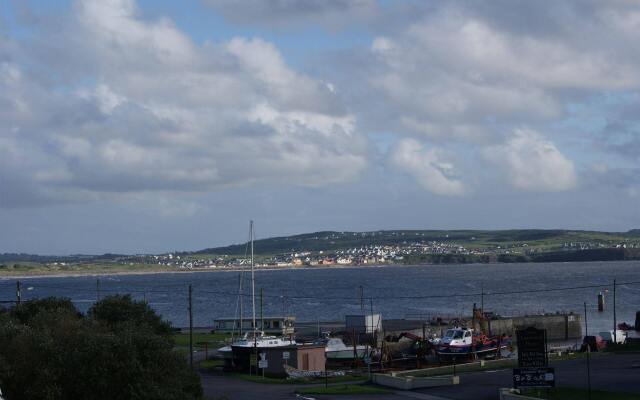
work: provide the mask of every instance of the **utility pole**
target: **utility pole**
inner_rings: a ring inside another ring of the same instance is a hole
[[[371,329],[372,336],[374,340],[374,346],[376,346],[372,348],[377,348],[377,329],[374,330],[373,315],[373,298],[371,297],[370,299]],[[371,355],[369,351],[368,358],[369,356],[368,367],[369,379],[371,380],[372,379],[371,370]]]
[[[590,354],[591,348],[589,343],[587,341],[587,347],[586,351],[587,351],[586,357],[587,363],[587,374],[588,394],[588,400],[591,400],[591,391],[590,370]],[[584,305],[585,325],[585,336],[588,336],[588,330],[587,309],[587,305],[585,301]]]
[[[188,300],[189,322],[189,348],[190,362],[190,366],[193,370],[193,330],[192,307],[192,286],[193,285],[189,284],[188,291]]]
[[[482,282],[481,284],[481,312],[484,317],[484,286]]]
[[[239,337],[242,337],[243,331],[243,286],[242,288],[243,282],[242,280],[243,276],[241,272],[239,275],[239,303],[240,301],[239,308],[239,321],[240,319],[239,328]]]
[[[614,328],[613,333],[614,341],[614,345],[617,345],[617,325],[616,304],[616,279],[614,279],[613,286],[613,314]]]
[[[264,326],[263,307],[263,288],[261,288],[260,291],[260,311],[261,327],[260,331],[264,330]]]
[[[252,307],[253,311],[252,316],[252,321],[254,337],[254,347],[257,346],[256,329],[256,317],[255,313],[256,309],[255,298],[255,284],[254,261],[254,227],[252,219],[250,222],[251,252],[251,270],[252,292]]]
[[[17,303],[18,305],[21,304],[21,284],[19,280],[16,283],[16,293]]]
[[[376,345],[377,347],[377,326],[374,327],[373,314],[373,299],[371,296],[370,301],[370,305],[371,323],[371,331],[376,333],[374,336],[376,336]]]
[[[282,313],[283,317],[286,317],[286,308],[285,304],[286,300],[285,294],[285,290],[283,288],[282,295]]]
[[[254,351],[256,362],[258,359],[257,337],[256,328],[256,315],[255,292],[255,277],[254,246],[254,238],[255,236],[253,220],[250,220],[250,236],[251,244],[250,248],[251,252],[251,272],[252,294],[252,321],[253,327],[254,347]],[[251,365],[250,370],[251,372]],[[256,370],[257,373],[257,367]]]

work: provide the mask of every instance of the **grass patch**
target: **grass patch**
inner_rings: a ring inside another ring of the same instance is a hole
[[[230,335],[226,334],[218,333],[193,333],[193,339],[194,347],[204,347],[203,343],[209,343],[209,350],[215,350],[215,348],[211,348],[211,345],[223,345],[226,340],[230,338]],[[189,333],[178,333],[173,336],[176,346],[189,346]]]
[[[640,352],[640,343],[634,342],[632,343],[618,344],[612,345],[614,344],[607,346],[606,351],[609,352],[613,352],[617,353],[622,352]]]
[[[275,384],[317,384],[325,382],[325,378],[309,378],[305,379],[299,378],[284,378],[262,377],[262,375],[251,375],[243,373],[233,373],[231,376],[247,381],[258,383]],[[328,377],[326,382],[331,384],[346,382],[357,383],[365,382],[367,378],[356,377],[347,375],[347,376]]]
[[[300,389],[295,392],[301,394],[318,394],[337,395],[380,394],[386,394],[391,392],[389,390],[373,386],[367,386],[355,384],[350,385],[337,385],[325,387],[316,387]]]
[[[220,367],[224,366],[224,360],[218,359],[208,359],[200,362],[200,368],[211,369],[216,367]]]
[[[308,383],[308,380],[300,379],[273,378],[271,377],[262,377],[262,375],[252,375],[241,373],[235,373],[230,375],[234,376],[233,377],[247,381],[258,383],[273,384],[291,384]]]
[[[455,368],[456,374],[467,372],[508,369],[517,367],[517,360],[513,358],[504,358],[499,360],[491,360],[486,362],[484,366],[480,366],[480,362],[469,362],[456,364]],[[437,366],[424,368],[416,371],[406,372],[408,371],[398,371],[399,376],[408,375],[426,377],[448,375],[452,375],[454,370],[454,365],[446,365],[444,366]]]
[[[549,397],[546,392],[542,390],[538,391],[532,389],[526,393],[528,396],[551,400],[583,400],[588,398],[588,393],[586,389],[578,388],[554,388],[549,391]],[[640,400],[640,394],[639,394],[591,390],[591,400]]]

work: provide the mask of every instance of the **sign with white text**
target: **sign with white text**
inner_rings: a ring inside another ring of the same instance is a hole
[[[521,368],[539,368],[546,367],[548,364],[547,351],[546,353],[547,343],[546,330],[531,327],[526,329],[517,331],[518,365]]]
[[[555,372],[554,368],[520,368],[516,369],[513,369],[513,384],[515,388],[551,388],[555,386]]]

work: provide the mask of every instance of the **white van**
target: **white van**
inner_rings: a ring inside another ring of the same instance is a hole
[[[614,341],[614,332],[615,331],[611,330],[609,331],[605,331],[599,332],[599,336],[600,336],[606,341],[609,343],[613,343]],[[624,344],[626,340],[627,334],[627,332],[622,330],[616,330],[616,335],[615,339],[618,344]]]

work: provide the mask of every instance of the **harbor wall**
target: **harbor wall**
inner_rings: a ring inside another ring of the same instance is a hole
[[[504,334],[514,337],[517,330],[533,327],[546,330],[548,340],[561,340],[578,339],[582,337],[582,316],[575,314],[558,314],[556,315],[541,315],[516,317],[493,320],[488,321],[488,331],[494,335],[500,335]]]

